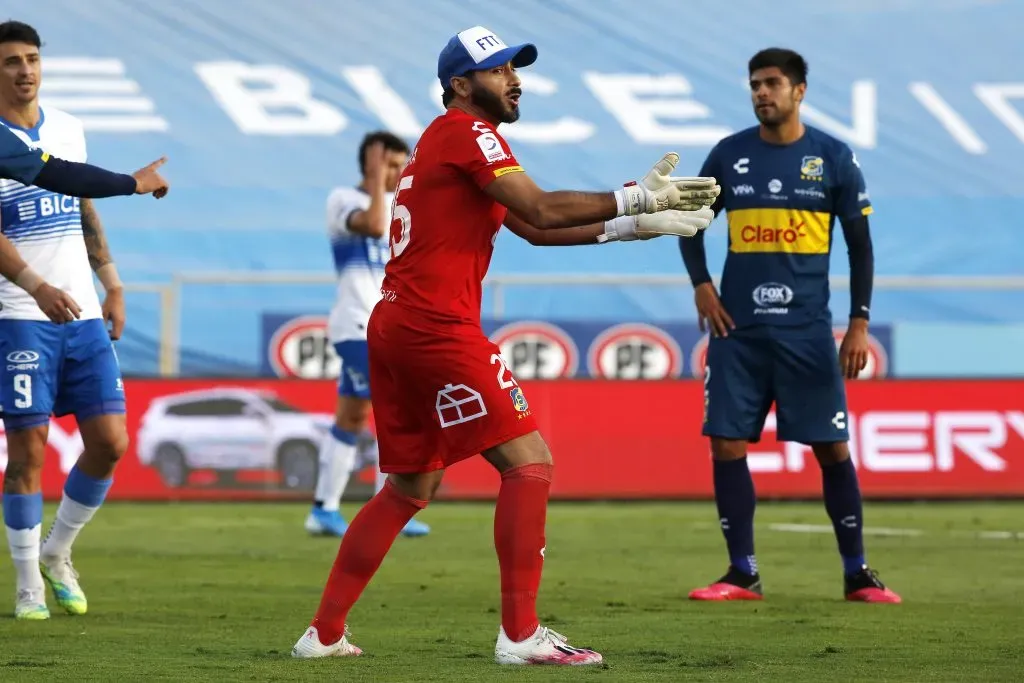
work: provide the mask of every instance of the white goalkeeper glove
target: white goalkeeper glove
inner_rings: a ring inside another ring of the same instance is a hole
[[[706,207],[693,211],[668,210],[650,214],[643,214],[636,216],[622,216],[605,222],[605,234],[598,236],[598,242],[644,240],[663,235],[673,235],[685,237],[692,237],[709,226],[714,218],[714,212]]]
[[[671,152],[664,156],[640,182],[627,183],[622,189],[615,192],[618,214],[628,216],[667,210],[692,211],[711,206],[722,190],[714,177],[674,177],[670,175],[678,163],[679,157],[677,153]]]

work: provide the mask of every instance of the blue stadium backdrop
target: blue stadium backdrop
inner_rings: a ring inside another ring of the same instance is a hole
[[[839,0],[739,0],[709,5],[697,28],[680,25],[676,2],[650,0],[643,6],[652,21],[624,22],[615,4],[575,0],[468,1],[332,0],[239,3],[233,0],[47,0],[4,13],[37,25],[45,41],[43,103],[63,108],[85,120],[92,162],[128,170],[166,152],[174,193],[161,203],[136,198],[105,200],[99,205],[124,277],[132,283],[166,283],[174,273],[202,271],[297,271],[330,275],[330,256],[324,229],[324,201],[330,186],[358,181],[355,148],[365,131],[386,127],[411,140],[440,109],[435,71],[437,52],[454,32],[475,24],[488,25],[508,42],[533,40],[541,53],[536,66],[524,71],[523,120],[506,130],[521,162],[547,188],[601,189],[638,177],[668,149],[682,153],[681,171],[695,172],[714,141],[753,122],[744,82],[746,61],[757,49],[778,44],[801,50],[811,63],[806,120],[849,142],[863,165],[876,211],[872,218],[879,275],[1022,276],[1019,217],[1024,211],[1020,164],[1024,140],[1024,44],[1019,39],[1024,5],[1010,2]],[[905,375],[1024,374],[1024,359],[1006,350],[1024,342],[1024,295],[1019,291],[879,290],[873,310],[894,368]],[[254,374],[265,370],[264,314],[327,311],[334,288],[326,281],[302,285],[185,285],[179,298],[182,374]],[[503,289],[502,319],[578,322],[595,331],[620,323],[646,323],[692,330],[693,306],[686,287],[565,285]],[[498,241],[492,274],[683,274],[672,242],[542,250],[504,234]],[[129,334],[119,351],[127,372],[156,373],[161,317],[156,293],[131,294]],[[725,254],[721,220],[708,233],[713,273]],[[846,253],[840,239],[833,252],[834,274],[846,274]],[[837,290],[833,299],[839,325],[847,309],[846,291]],[[493,290],[485,303],[485,317],[495,317]]]

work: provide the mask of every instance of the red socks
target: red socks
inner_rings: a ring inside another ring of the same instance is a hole
[[[506,634],[512,641],[519,642],[532,635],[539,625],[536,604],[544,557],[546,511],[552,476],[553,466],[548,464],[529,464],[508,470],[503,473],[494,517],[494,535],[500,570],[502,602],[502,625]]]
[[[364,505],[352,521],[344,536],[323,593],[321,602],[311,625],[317,628],[320,642],[325,645],[336,643],[344,634],[345,622],[349,611],[364,590],[402,529],[417,512],[427,506],[427,502],[406,497],[388,481],[380,492]]]
[[[536,609],[536,600],[542,573],[546,515],[553,465],[529,464],[503,472],[494,518],[494,537],[500,568],[502,603],[502,625],[507,636],[514,641],[521,641],[533,634],[539,625]],[[389,481],[382,491],[367,503],[352,521],[342,541],[312,626],[316,627],[322,644],[333,644],[343,636],[348,613],[371,579],[404,526],[428,502],[405,497]]]

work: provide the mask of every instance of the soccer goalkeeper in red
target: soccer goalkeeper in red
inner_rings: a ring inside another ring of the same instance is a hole
[[[600,653],[568,645],[566,638],[539,624],[536,603],[544,559],[546,510],[553,469],[551,455],[540,434],[527,398],[494,344],[483,334],[480,323],[481,288],[501,225],[536,245],[576,245],[645,239],[661,235],[692,236],[707,227],[713,215],[709,207],[721,191],[714,178],[671,178],[678,156],[668,153],[641,182],[631,182],[614,192],[593,193],[541,190],[524,171],[496,129],[519,118],[520,80],[515,69],[534,63],[538,51],[531,43],[509,47],[488,29],[477,26],[454,35],[437,59],[446,112],[431,122],[416,146],[396,188],[390,232],[390,255],[379,301],[368,323],[369,379],[378,434],[380,468],[389,474],[387,485],[356,515],[343,539],[314,620],[292,650],[295,657],[349,656],[362,653],[346,636],[346,617],[407,522],[433,498],[446,468],[480,453],[502,475],[493,525],[501,582],[501,621],[494,653],[497,663],[578,665],[602,662]]]

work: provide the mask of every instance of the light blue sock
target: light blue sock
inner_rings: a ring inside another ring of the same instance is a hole
[[[67,477],[61,502],[58,508],[56,517],[43,544],[42,555],[49,557],[62,557],[70,555],[73,542],[86,523],[90,521],[103,502],[112,484],[112,479],[96,479],[82,472],[76,463]]]
[[[101,506],[112,484],[113,479],[96,479],[82,472],[76,464],[69,473],[64,486],[64,495],[70,499],[86,507],[97,508]]]

